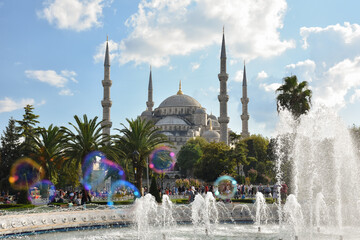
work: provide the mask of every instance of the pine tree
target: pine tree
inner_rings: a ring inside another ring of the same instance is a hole
[[[161,199],[159,191],[157,185],[156,179],[154,175],[153,176],[151,182],[150,188],[149,191],[150,194],[153,195],[158,203],[161,203]]]
[[[17,120],[16,123],[20,125],[18,127],[17,125],[17,130],[21,135],[24,139],[24,140],[21,147],[22,151],[22,156],[28,156],[31,151],[31,146],[33,142],[33,137],[36,133],[37,128],[35,128],[36,124],[40,122],[37,120],[40,116],[33,113],[34,107],[31,105],[27,105],[24,107],[25,113],[23,116],[23,120]]]
[[[0,189],[6,191],[10,190],[10,185],[8,180],[10,175],[10,171],[11,167],[15,161],[21,156],[20,149],[20,136],[15,124],[15,120],[11,117],[5,131],[3,131],[3,135],[1,137],[1,146],[0,153],[1,151],[0,158],[1,156],[0,163]]]

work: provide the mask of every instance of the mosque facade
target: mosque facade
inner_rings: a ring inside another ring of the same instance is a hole
[[[141,113],[140,118],[153,121],[156,127],[160,129],[162,133],[168,137],[170,141],[174,143],[175,152],[178,152],[183,145],[190,139],[199,136],[203,137],[209,142],[217,142],[221,141],[227,144],[229,143],[229,131],[228,124],[230,120],[227,114],[227,104],[229,97],[227,94],[227,83],[228,75],[226,72],[226,60],[225,37],[223,32],[220,61],[220,73],[217,75],[220,83],[220,94],[217,96],[220,104],[220,116],[217,117],[212,114],[208,114],[205,109],[197,100],[190,96],[183,93],[181,89],[181,81],[179,84],[179,89],[177,93],[163,100],[157,108],[153,109],[154,105],[153,98],[152,72],[150,67],[148,90],[148,99],[146,103],[146,110]],[[104,67],[105,67],[103,84],[104,88],[104,100],[102,101],[103,111],[103,119],[108,125],[110,122],[110,109],[111,105],[110,94],[110,88],[111,84],[110,75],[110,64],[108,46],[106,44],[106,49]],[[241,100],[243,107],[243,113],[241,117],[243,123],[242,134],[249,136],[247,120],[250,118],[247,112],[247,105],[249,101],[247,97],[245,64],[244,66],[243,98]],[[104,130],[104,133],[109,133],[111,125],[108,129]]]

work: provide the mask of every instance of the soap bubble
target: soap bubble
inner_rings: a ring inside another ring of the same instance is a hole
[[[84,159],[83,158],[82,167],[82,172],[85,173],[90,172],[93,170],[94,166],[96,167],[102,159],[106,159],[106,158],[105,154],[99,151],[93,151],[86,155]]]
[[[163,173],[173,169],[174,166],[176,162],[175,152],[174,154],[169,147],[163,146],[162,147],[156,148],[150,155],[149,160],[150,158],[149,167],[151,169],[157,173]]]
[[[237,190],[237,183],[235,179],[229,176],[225,175],[220,177],[215,181],[214,186],[214,191],[215,196],[220,198],[223,199],[231,199],[235,194]]]
[[[28,193],[28,198],[31,203],[35,205],[39,205],[46,204],[52,201],[55,197],[56,192],[55,191],[55,187],[53,183],[51,181],[47,180],[43,180],[34,184],[29,188]]]
[[[9,181],[11,185],[11,187],[17,190],[28,190],[30,186],[41,180],[44,177],[45,173],[43,169],[41,166],[31,159],[29,158],[24,157],[16,161],[11,168],[10,173]]]
[[[121,166],[107,159],[103,153],[99,152],[95,152],[90,154],[86,157],[84,163],[87,165],[82,168],[87,170],[84,173],[83,179],[81,181],[84,186],[86,190],[98,191],[103,190],[99,188],[105,188],[105,183],[108,178],[108,181],[113,180],[120,180],[118,179],[125,180],[125,173]]]
[[[121,198],[125,196],[133,196],[137,198],[140,198],[141,196],[141,192],[131,183],[127,181],[123,180],[119,180],[112,183],[110,192],[108,196],[108,206],[112,206],[114,205],[114,201],[118,201]]]

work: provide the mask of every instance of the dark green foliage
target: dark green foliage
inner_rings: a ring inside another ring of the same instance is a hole
[[[135,186],[139,189],[141,189],[144,169],[146,166],[146,160],[153,150],[158,146],[162,144],[171,144],[165,134],[160,133],[160,129],[156,127],[152,121],[143,120],[140,118],[136,118],[138,119],[132,120],[126,119],[130,127],[127,127],[122,123],[123,129],[117,129],[121,135],[117,135],[115,141],[116,146],[128,161],[130,161],[133,169],[133,176],[135,176]],[[137,153],[135,158],[134,152]]]
[[[19,193],[17,201],[17,204],[28,204],[31,202],[28,199],[28,191],[26,190],[20,190]]]
[[[207,145],[207,143],[203,143],[200,137],[193,140],[188,141],[180,150],[177,157],[177,163],[178,167],[180,167],[181,174],[184,176],[193,176],[194,166],[197,161],[202,157],[203,153],[201,147]]]
[[[156,178],[154,175],[151,180],[151,182],[149,192],[152,196],[154,196],[156,200],[158,203],[162,202],[157,184]]]
[[[207,182],[212,182],[216,180],[220,175],[225,174],[230,175],[234,174],[235,162],[229,157],[230,153],[230,148],[225,143],[221,142],[218,143],[212,142],[203,147],[203,155],[197,163],[196,162],[195,176]]]
[[[19,141],[20,136],[18,131],[15,125],[15,120],[11,118],[8,125],[3,133],[1,137],[0,160],[0,189],[7,191],[11,188],[8,180],[10,175],[10,171],[11,167],[16,160],[21,157],[20,148],[20,139]]]
[[[34,143],[33,140],[37,130],[36,125],[36,124],[40,122],[38,121],[39,115],[35,115],[33,112],[34,108],[32,105],[27,105],[24,107],[25,113],[23,116],[23,120],[17,120],[16,122],[19,126],[18,125],[17,130],[24,139],[23,143],[21,144],[22,156],[29,156],[31,152],[31,148],[32,148]]]
[[[279,112],[283,108],[289,110],[296,119],[301,115],[309,111],[311,103],[312,91],[308,87],[308,83],[305,81],[298,83],[298,78],[294,75],[292,76],[283,78],[284,84],[279,87],[275,92],[280,94],[277,97],[277,108]]]

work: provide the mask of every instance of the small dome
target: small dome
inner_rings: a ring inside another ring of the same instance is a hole
[[[156,126],[165,125],[188,125],[183,119],[176,117],[172,116],[168,116],[160,120],[155,124]]]
[[[141,116],[145,117],[150,116],[152,116],[152,112],[148,110],[147,110],[143,112],[142,112]]]
[[[205,109],[201,108],[197,108],[199,109],[196,109],[195,114],[206,114]]]
[[[217,121],[217,117],[216,116],[211,114],[211,115],[208,116],[208,118],[212,119]]]
[[[220,135],[217,131],[211,130],[210,130],[206,131],[206,132],[202,134],[202,138],[203,137],[209,142],[214,141],[218,141],[220,139]]]
[[[197,107],[201,108],[201,104],[196,100],[188,95],[183,94],[181,95],[174,95],[167,98],[159,105],[159,108],[170,107]]]
[[[218,121],[216,120],[218,119],[213,119],[215,120],[211,120],[213,128],[214,127],[220,127],[220,125]],[[210,120],[209,118],[207,124],[209,125],[210,124]]]

